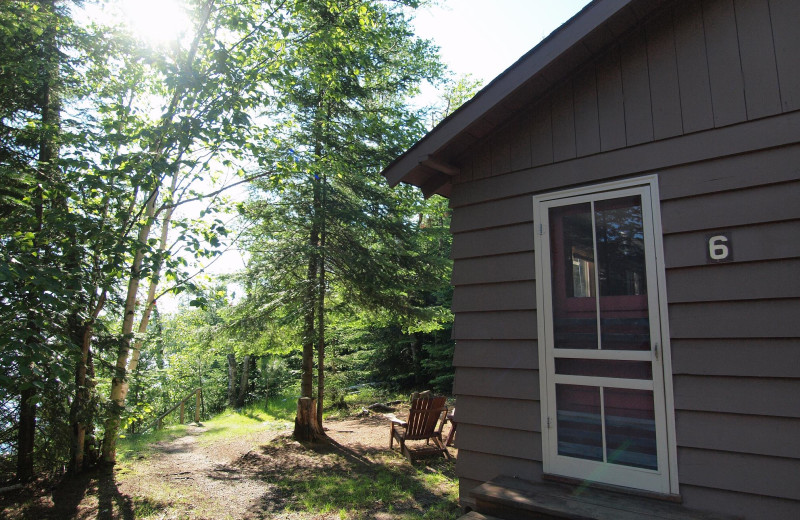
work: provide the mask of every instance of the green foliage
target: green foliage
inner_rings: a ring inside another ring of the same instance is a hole
[[[431,43],[413,37],[405,8],[416,2],[308,2],[298,2],[285,30],[289,38],[285,48],[287,62],[273,84],[280,101],[272,112],[263,162],[284,173],[278,182],[259,182],[242,214],[250,223],[245,242],[251,257],[243,282],[248,294],[243,306],[259,320],[279,323],[304,345],[304,395],[311,391],[311,348],[328,351],[327,367],[335,404],[341,402],[339,389],[373,379],[374,372],[361,342],[376,327],[371,317],[407,332],[439,330],[452,320],[447,310],[432,307],[417,291],[424,287],[437,287],[442,283],[447,251],[424,223],[430,219],[428,209],[435,206],[410,187],[390,188],[377,172],[423,133],[423,112],[409,110],[407,103],[423,81],[436,81],[442,72]]]
[[[171,45],[153,49],[120,27],[104,26],[74,14],[83,2],[10,0],[0,3],[0,244],[0,446],[4,454],[0,477],[11,476],[7,454],[14,454],[23,411],[37,416],[34,456],[37,469],[60,468],[70,457],[71,431],[85,426],[89,451],[102,434],[114,440],[114,420],[102,432],[103,419],[119,418],[130,434],[195,388],[203,388],[205,415],[226,409],[230,385],[251,405],[279,395],[297,395],[301,349],[322,343],[330,350],[327,365],[336,402],[348,403],[348,387],[372,381],[403,389],[421,385],[450,390],[449,209],[440,198],[425,200],[411,186],[389,188],[378,172],[425,132],[426,112],[407,107],[422,81],[438,82],[443,72],[432,43],[414,38],[408,16],[419,1],[324,0],[213,2],[188,0],[193,33]],[[200,274],[242,232],[250,266],[239,281],[248,296],[234,304],[224,288]],[[164,293],[183,294],[192,307],[167,318],[150,310]],[[252,180],[247,204],[233,204],[224,193],[231,181]],[[107,397],[124,382],[131,386],[125,407]],[[135,370],[128,374],[131,348],[142,352]],[[235,357],[235,382],[228,375],[227,355]],[[231,224],[229,211],[239,210],[244,226]]]

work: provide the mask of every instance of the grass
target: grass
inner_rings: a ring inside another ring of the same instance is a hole
[[[152,452],[154,444],[165,441],[167,442],[186,435],[187,425],[173,425],[160,430],[151,431],[143,434],[126,435],[118,440],[117,447],[117,461],[123,464],[129,462],[133,459],[142,457]]]
[[[324,517],[345,520],[366,520],[381,512],[399,520],[455,520],[460,514],[458,503],[458,485],[453,462],[436,459],[420,465],[412,465],[392,452],[372,454],[372,460],[352,456],[347,448],[327,447],[317,448],[300,446],[288,437],[278,436],[276,440],[250,453],[250,477],[264,483],[271,490],[273,512],[290,512],[299,519]],[[296,401],[294,397],[274,399],[267,405],[253,405],[241,410],[227,410],[203,423],[204,428],[197,439],[198,445],[209,446],[234,438],[240,439],[269,430],[282,430],[290,428],[296,411]],[[204,497],[202,491],[187,486],[189,481],[179,482],[166,482],[150,487],[133,501],[136,518],[160,518],[167,512],[180,511],[184,514],[223,518],[226,513]],[[118,448],[120,476],[124,479],[143,479],[147,462],[140,460],[152,452],[154,443],[173,439],[187,434],[187,426],[171,426],[160,431],[120,439]],[[407,396],[387,395],[365,387],[357,393],[346,394],[345,401],[351,411],[373,403],[407,399]]]
[[[237,435],[245,435],[271,429],[282,429],[293,421],[296,409],[296,401],[292,398],[274,398],[266,407],[262,404],[254,404],[240,410],[229,409],[202,423],[207,429],[201,437],[201,442],[208,444],[225,437]],[[127,435],[119,439],[117,449],[117,458],[119,462],[125,462],[146,455],[152,451],[152,445],[159,442],[168,442],[187,434],[187,425],[169,425],[160,430],[151,431],[141,434]]]
[[[240,437],[258,433],[267,430],[279,430],[284,429],[293,424],[295,404],[287,405],[288,400],[276,400],[276,403],[271,403],[267,408],[257,405],[252,405],[238,411],[229,409],[202,424],[207,428],[199,440],[201,444],[207,445],[224,438],[234,436]]]
[[[288,505],[288,509],[319,515],[334,513],[341,519],[358,520],[373,518],[377,512],[392,513],[393,517],[404,520],[454,520],[460,515],[457,494],[457,481],[452,474],[452,463],[441,462],[432,469],[429,465],[422,469],[406,466],[380,464],[374,467],[354,467],[345,463],[318,472],[310,477],[287,476],[276,484],[284,495],[294,497]]]

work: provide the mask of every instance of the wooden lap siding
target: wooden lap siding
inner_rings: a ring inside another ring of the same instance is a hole
[[[800,517],[800,339],[800,127],[800,68],[798,64],[800,3],[793,0],[713,0],[677,3],[583,67],[488,140],[473,147],[474,155],[462,157],[462,172],[451,193],[454,271],[455,359],[459,422],[459,472],[462,498],[475,486],[499,473],[537,480],[542,474],[532,210],[532,194],[657,172],[659,176],[672,351],[680,491],[686,506],[758,518],[765,506],[776,517]],[[732,263],[707,265],[705,250],[708,234],[722,230],[730,232],[735,256]]]

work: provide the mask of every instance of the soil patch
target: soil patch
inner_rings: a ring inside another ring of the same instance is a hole
[[[397,453],[389,450],[389,421],[379,413],[364,417],[325,421],[325,428],[331,442],[305,446],[293,440],[289,427],[274,428],[238,437],[204,438],[207,426],[189,426],[184,437],[155,444],[148,455],[110,470],[98,470],[65,482],[53,489],[31,486],[15,497],[0,497],[1,517],[48,519],[135,519],[139,518],[176,519],[270,519],[291,520],[358,518],[407,518],[417,512],[422,519],[426,509],[447,501],[450,511],[455,507],[453,493],[454,461],[446,462],[441,458],[411,465]],[[426,471],[441,479],[441,485],[434,479],[419,478]],[[353,513],[350,503],[355,499],[360,508]],[[450,447],[454,459],[458,452]]]

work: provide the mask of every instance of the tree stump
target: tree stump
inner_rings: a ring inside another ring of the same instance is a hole
[[[316,442],[322,440],[326,437],[320,425],[317,420],[316,407],[316,400],[308,397],[303,397],[298,400],[297,415],[295,421],[295,427],[293,435],[295,440],[303,442]]]

